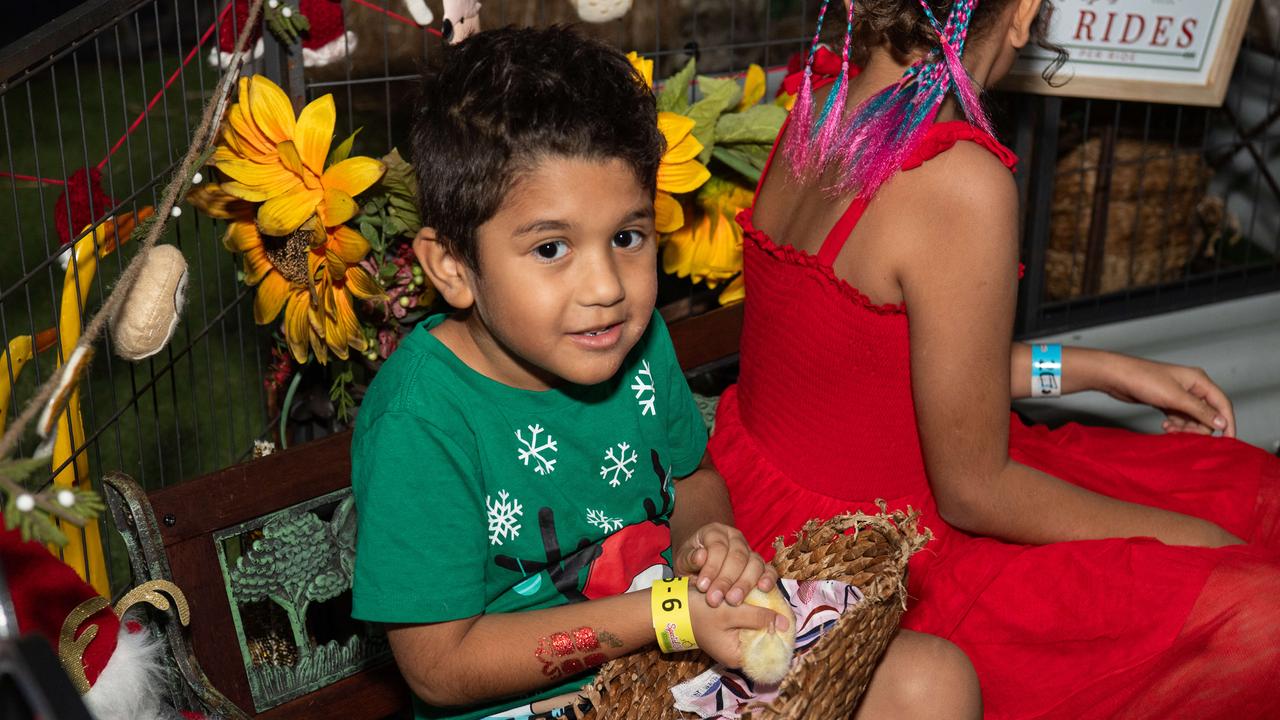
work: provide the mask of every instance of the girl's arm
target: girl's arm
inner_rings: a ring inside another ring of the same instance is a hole
[[[902,234],[911,244],[898,272],[910,318],[912,390],[925,465],[941,514],[950,523],[966,531],[1024,543],[1136,536],[1153,536],[1167,543],[1212,546],[1240,542],[1227,532],[1204,520],[1099,495],[1015,462],[1008,455],[1011,332],[1016,301],[1017,233],[1016,188],[1008,172],[983,149],[962,142],[947,154],[951,161],[926,164],[908,178],[915,196],[930,198],[902,221],[917,225]],[[964,182],[956,182],[955,173],[964,173]]]
[[[1152,361],[1107,351],[1070,347],[1063,347],[1063,394],[1089,390],[1101,391],[1119,400],[1147,404],[1166,413],[1165,430],[1211,434],[1216,430],[1228,437],[1235,437],[1235,416],[1229,398],[1201,369]],[[1030,397],[1031,345],[1014,342],[1010,355],[1010,394],[1013,399]]]
[[[777,576],[771,565],[766,564],[750,547],[742,533],[734,527],[733,513],[725,483],[711,461],[709,454],[705,454],[698,470],[676,483],[676,504],[670,519],[674,563],[677,575],[698,575],[693,581],[698,589],[707,594],[707,602],[715,607],[723,600],[735,605],[740,604],[753,586],[765,591],[772,588]]]
[[[428,704],[438,707],[456,707],[486,704],[502,698],[525,694],[559,683],[614,658],[639,650],[655,642],[650,613],[650,591],[637,592],[547,609],[504,614],[488,614],[452,621],[420,625],[401,625],[388,628],[388,637],[397,663],[410,688]],[[752,606],[710,608],[703,595],[690,588],[689,598],[692,624],[698,645],[715,659],[735,667],[740,663],[737,629],[762,629],[783,618],[772,611]]]

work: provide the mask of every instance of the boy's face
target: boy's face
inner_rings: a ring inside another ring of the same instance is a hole
[[[497,213],[477,230],[478,274],[468,273],[475,309],[466,322],[485,367],[477,369],[496,380],[525,389],[546,389],[563,381],[591,385],[611,378],[646,330],[656,299],[656,241],[652,193],[645,190],[625,161],[550,156],[542,160],[511,189]]]

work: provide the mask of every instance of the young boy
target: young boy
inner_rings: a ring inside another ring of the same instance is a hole
[[[573,717],[585,707],[577,695],[592,667],[655,643],[662,627],[662,642],[678,647],[682,621],[705,652],[736,666],[739,628],[786,627],[786,618],[740,602],[754,585],[767,590],[777,579],[735,530],[722,479],[702,461],[707,436],[655,305],[656,288],[655,183],[664,147],[652,95],[622,55],[563,28],[483,32],[448,50],[441,69],[425,78],[412,136],[423,223],[413,248],[428,278],[457,312],[424,320],[385,364],[366,394],[353,441],[353,479],[359,516],[353,615],[386,624],[397,663],[415,694],[418,718]],[[654,621],[649,586],[669,599]],[[690,575],[688,597],[663,579]]]

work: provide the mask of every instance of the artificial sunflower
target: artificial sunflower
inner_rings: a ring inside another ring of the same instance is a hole
[[[323,228],[314,219],[286,237],[262,235],[252,219],[231,221],[224,243],[228,250],[241,254],[245,284],[257,287],[253,316],[258,324],[270,324],[284,311],[283,333],[293,356],[299,363],[307,362],[309,350],[324,365],[330,354],[345,360],[351,347],[362,353],[367,350],[367,339],[355,312],[353,298],[374,299],[384,295],[381,286],[358,264],[369,252],[368,242],[360,233],[346,226]]]
[[[663,254],[663,270],[668,273],[690,278],[694,283],[704,282],[711,288],[741,272],[743,233],[735,218],[737,213],[752,204],[753,196],[751,191],[735,183],[712,177],[700,190],[696,199],[697,212],[692,223],[666,236]]]
[[[690,192],[699,188],[710,176],[710,172],[698,158],[705,148],[692,134],[696,123],[693,119],[673,112],[664,111],[658,113],[657,125],[666,142],[666,148],[659,168],[655,201],[655,225],[658,232],[667,233],[677,230],[684,224],[683,210],[672,194]],[[627,58],[649,87],[653,84],[653,61],[640,57],[636,52],[629,52]]]
[[[324,168],[330,149],[337,114],[332,95],[326,94],[307,105],[295,120],[291,103],[283,91],[268,79],[259,75],[240,79],[239,101],[230,108],[221,141],[210,161],[231,180],[222,184],[223,191],[248,202],[262,203],[255,216],[263,233],[287,237],[316,214],[325,228],[341,225],[355,216],[359,208],[353,197],[368,188],[381,177],[385,169],[381,161],[366,157],[349,157]]]
[[[655,202],[655,225],[658,232],[667,233],[679,230],[685,223],[681,204],[671,195],[677,193],[693,192],[707,182],[711,175],[706,166],[697,159],[704,146],[691,134],[696,124],[693,119],[671,112],[659,112],[658,117],[658,128],[666,140],[666,148],[658,172]]]
[[[256,286],[254,316],[256,324],[270,324],[285,310],[284,336],[296,361],[305,364],[310,350],[323,365],[331,353],[342,360],[348,358],[348,348],[367,351],[366,337],[355,315],[352,298],[374,299],[383,297],[383,290],[370,274],[357,265],[369,254],[369,243],[360,233],[344,225],[326,228],[314,217],[286,236],[263,235],[254,219],[254,205],[229,195],[216,183],[207,183],[194,187],[187,199],[209,216],[230,221],[222,244],[230,251],[241,254],[244,280],[248,286]]]

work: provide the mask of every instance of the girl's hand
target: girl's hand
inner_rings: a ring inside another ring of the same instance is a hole
[[[1119,400],[1146,404],[1164,412],[1167,418],[1162,425],[1165,432],[1187,432],[1210,435],[1219,430],[1227,437],[1235,437],[1236,430],[1234,414],[1230,400],[1202,369],[1182,366],[1119,355],[1107,359],[1117,364],[1110,383],[1102,390]]]
[[[689,594],[690,612],[694,635],[699,647],[716,661],[732,668],[740,668],[742,661],[739,631],[743,629],[754,629],[763,630],[772,624],[779,630],[786,630],[790,624],[787,618],[771,610],[750,605],[734,606],[726,604],[711,605],[708,596],[691,588]]]
[[[742,533],[734,527],[719,523],[710,523],[699,528],[674,554],[676,575],[698,576],[690,583],[706,596],[706,604],[713,608],[726,601],[733,606],[740,605],[753,586],[765,591],[772,589],[778,578],[776,571],[751,549]]]

